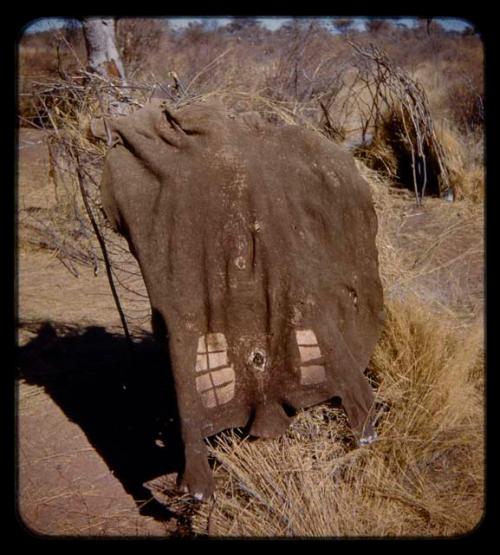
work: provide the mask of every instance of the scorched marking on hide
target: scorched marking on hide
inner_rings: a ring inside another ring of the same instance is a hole
[[[255,350],[250,354],[249,361],[250,366],[255,370],[261,372],[265,371],[267,357],[263,351],[259,350]]]
[[[326,381],[326,376],[324,364],[316,336],[312,330],[296,330],[296,338],[302,363],[300,367],[301,377],[301,384],[306,385],[312,385]]]
[[[246,266],[244,257],[242,256],[238,256],[235,260],[235,264],[237,268],[241,270],[245,269]]]
[[[227,343],[224,334],[218,333],[214,333],[201,336],[198,341],[197,358],[195,369],[197,373],[196,382],[196,388],[201,397],[203,404],[208,408],[212,408],[227,403],[234,397],[235,391],[235,374],[232,365],[229,365],[227,355]]]

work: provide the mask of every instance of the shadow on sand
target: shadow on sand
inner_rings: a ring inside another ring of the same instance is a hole
[[[154,499],[145,504],[144,501],[151,498],[151,492],[144,487],[144,483],[159,476],[180,471],[183,461],[174,389],[168,362],[162,350],[152,336],[144,336],[134,343],[134,351],[139,362],[132,370],[127,345],[123,335],[112,333],[101,327],[93,326],[85,328],[44,322],[22,326],[36,332],[36,336],[19,350],[18,359],[19,378],[24,379],[27,383],[42,386],[70,420],[82,429],[89,441],[140,508],[142,514],[164,521],[179,516]],[[128,384],[126,391],[121,386],[125,378]],[[160,439],[164,446],[157,444]]]

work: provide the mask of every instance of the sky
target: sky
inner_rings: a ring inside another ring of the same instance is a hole
[[[42,31],[63,26],[65,22],[65,18],[43,18],[35,20],[26,27],[25,32],[35,32]],[[467,21],[453,18],[435,18],[439,22],[447,29],[460,31],[470,25]],[[272,30],[279,28],[283,24],[290,20],[290,18],[282,17],[265,17],[259,18],[255,18],[261,21],[262,25]],[[202,18],[182,17],[170,18],[172,27],[180,29],[186,27],[191,22],[200,22]],[[204,19],[213,19],[217,21],[218,25],[225,25],[231,21],[231,17],[218,17],[216,18],[203,18]],[[402,23],[408,26],[412,26],[416,20],[413,18],[400,18],[394,21]],[[366,18],[353,17],[358,23],[357,28],[363,28]],[[331,17],[327,19],[331,20]]]

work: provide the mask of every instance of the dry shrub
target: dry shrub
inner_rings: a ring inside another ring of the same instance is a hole
[[[165,78],[168,70],[174,70],[185,87],[192,86],[191,82],[196,78],[196,86],[194,92],[201,94],[218,88],[227,83],[224,78],[226,73],[230,74],[236,71],[240,76],[244,73],[241,69],[252,70],[252,56],[238,56],[239,46],[235,44],[235,39],[220,35],[200,24],[191,24],[182,34],[169,36],[163,43],[161,58],[157,60],[157,65],[152,71],[160,80]],[[235,56],[231,59],[225,57],[229,51]],[[215,63],[222,55],[223,57],[222,63]],[[245,46],[248,52],[248,45]]]
[[[354,43],[350,43],[356,55],[355,62],[357,71],[350,89],[352,98],[347,100],[357,105],[360,116],[362,142],[355,152],[375,169],[383,170],[391,179],[396,179],[404,186],[413,186],[418,205],[426,192],[436,195],[447,193],[450,187],[448,173],[441,146],[434,131],[434,123],[425,89],[405,71],[394,63],[385,52],[372,45],[364,47]],[[368,101],[362,98],[363,93],[369,95]]]
[[[316,23],[312,22],[306,25],[297,24],[291,25],[286,38],[286,47],[280,49],[279,54],[271,67],[272,71],[267,73],[265,80],[265,86],[269,95],[279,100],[292,100],[296,102],[305,102],[329,92],[333,89],[337,88],[339,75],[342,68],[342,50],[336,40],[322,27]],[[328,46],[332,49],[328,53]]]
[[[412,119],[405,107],[399,103],[381,114],[373,139],[366,145],[362,145],[356,149],[355,155],[374,169],[393,181],[404,187],[411,188],[416,187],[420,196],[430,195],[438,196],[450,186],[447,160],[442,158],[442,147],[432,129],[429,133],[421,130],[419,125],[418,133],[423,135],[421,155],[419,157],[417,144],[419,140],[411,123]],[[447,171],[442,171],[442,164]]]
[[[481,202],[484,198],[485,187],[483,126],[484,122],[482,88],[481,84],[482,74],[482,66],[472,66],[469,75],[463,76],[464,61],[453,72],[445,65],[422,64],[414,76],[429,90],[430,105],[436,122],[436,134],[444,150],[451,186],[457,199],[469,199],[475,202]]]
[[[466,198],[480,203],[484,198],[485,177],[484,172],[484,145],[483,126],[484,122],[482,82],[482,49],[477,47],[459,61],[444,63],[445,62],[422,63],[413,74],[414,78],[419,81],[428,93],[429,103],[435,122],[436,134],[443,148],[451,184],[457,199]]]
[[[482,52],[480,48],[477,53],[478,59],[469,59],[465,57],[459,61],[448,62],[440,61],[430,61],[422,62],[412,73],[412,77],[423,85],[427,92],[432,112],[435,118],[448,121],[462,133],[470,133],[481,129],[484,124],[484,93]]]
[[[452,116],[463,132],[472,129],[476,129],[484,125],[484,95],[481,81],[482,73],[482,68],[476,68],[472,75],[463,75],[448,87],[447,94]]]
[[[478,524],[483,512],[482,365],[482,328],[479,324],[469,329],[467,334],[457,335],[447,321],[431,315],[421,303],[404,303],[391,303],[386,307],[387,319],[383,335],[372,358],[371,370],[380,384],[377,393],[380,410],[378,428],[379,440],[368,448],[352,449],[346,438],[345,420],[340,410],[324,405],[301,412],[286,435],[276,440],[243,440],[233,433],[222,434],[212,448],[218,492],[214,502],[202,507],[193,520],[196,533],[218,536],[444,536],[468,533]]]
[[[18,52],[19,58],[19,74],[24,78],[45,77],[49,75],[56,76],[58,63],[57,54],[58,37],[54,32],[44,31],[46,32],[33,34],[25,33],[20,39]]]
[[[65,75],[73,73],[86,63],[86,53],[82,30],[73,25],[62,29],[37,33],[26,33],[21,37],[18,48],[18,92],[19,98],[18,111],[22,119],[22,125],[36,124],[43,127],[46,123],[46,107],[40,102],[39,93],[48,83],[55,84]],[[44,99],[50,103],[50,99]]]
[[[483,147],[483,137],[481,132],[475,133],[467,133],[461,132],[455,127],[449,124],[444,123],[436,128],[436,133],[443,147],[450,178],[450,183],[457,199],[467,198],[475,202],[480,202],[484,200],[485,181]]]
[[[429,140],[424,145],[424,151],[427,167],[427,184],[426,191],[431,194],[437,194],[442,188],[442,176],[441,165],[445,166],[447,179],[456,199],[466,198],[478,203],[484,199],[484,167],[482,121],[479,117],[474,120],[465,113],[459,118],[455,109],[459,110],[459,104],[455,105],[450,100],[451,91],[461,82],[456,72],[451,84],[447,81],[450,70],[438,63],[427,63],[421,65],[411,76],[428,94],[430,114],[433,122],[433,132],[439,147],[438,151]],[[396,105],[385,110],[382,115],[373,140],[367,145],[363,145],[357,149],[356,154],[373,168],[392,180],[408,186],[413,180],[412,158],[406,131],[409,126],[403,120],[403,110]],[[441,164],[438,157],[442,159]]]
[[[445,60],[433,70],[441,72],[445,81],[446,103],[449,108],[449,117],[459,130],[466,133],[480,129],[484,124],[484,56],[483,45],[479,39],[472,37],[464,37],[460,45],[460,51],[451,59]]]
[[[41,123],[40,118],[43,108],[34,92],[36,88],[36,82],[40,79],[45,80],[56,77],[58,65],[55,53],[55,46],[53,38],[46,44],[25,44],[22,40],[20,44],[18,62],[19,66],[19,70],[17,86],[18,90],[18,113],[23,120],[20,121],[25,125],[32,122]]]
[[[153,61],[152,62],[151,53],[157,52],[163,36],[167,29],[167,23],[157,19],[145,18],[122,18],[117,20],[116,30],[117,44],[122,57],[123,62],[127,70],[127,77],[135,78],[139,74],[144,74],[151,69]]]
[[[484,172],[483,139],[482,131],[463,133],[456,126],[441,120],[434,127],[435,137],[440,146],[440,154],[442,163],[446,170],[446,178],[456,200],[467,199],[480,203],[484,198],[485,177]],[[378,132],[370,143],[357,148],[354,155],[390,180],[410,189],[413,182],[413,161],[399,110],[392,110],[385,113],[378,128]],[[443,188],[441,166],[437,158],[436,150],[427,142],[423,145],[426,162],[427,184],[426,195],[437,196]]]
[[[114,281],[131,325],[140,326],[150,320],[150,307],[137,263],[129,251],[126,241],[111,228],[101,208],[99,184],[104,156],[107,150],[106,144],[93,138],[89,129],[90,120],[108,113],[111,104],[121,102],[125,95],[120,85],[89,74],[82,70],[77,75],[58,80],[55,84],[41,84],[45,87],[38,93],[38,100],[46,110],[46,138],[49,155],[47,180],[52,181],[55,191],[56,202],[48,208],[20,211],[19,218],[20,248],[42,249],[53,253],[76,278],[84,267],[89,267],[96,273],[105,271],[105,260],[89,217],[90,212],[105,242],[107,254],[111,262]],[[130,108],[141,105],[152,92],[152,87],[140,86],[132,90],[125,89]],[[82,189],[89,204],[89,212],[82,198]]]
[[[358,71],[348,102],[356,103],[364,138],[356,154],[373,168],[405,187],[413,186],[420,192],[425,187],[425,193],[433,195],[447,194],[450,186],[456,199],[467,197],[476,200],[482,199],[482,160],[474,161],[466,153],[467,149],[457,148],[457,140],[467,143],[467,148],[480,137],[483,123],[482,100],[482,48],[479,41],[464,44],[464,57],[449,56],[449,46],[456,41],[443,38],[433,38],[436,54],[428,57],[410,72],[397,65],[398,56],[390,49],[394,56],[393,60],[383,51],[372,45],[352,44],[360,58],[356,63]],[[450,95],[460,88],[456,104]],[[446,133],[436,133],[438,127],[446,127]],[[452,146],[451,134],[455,134],[457,139]],[[366,132],[369,140],[364,141]]]

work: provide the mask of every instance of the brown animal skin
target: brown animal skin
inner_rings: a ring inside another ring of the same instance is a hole
[[[101,184],[102,204],[110,221],[126,238],[139,263],[150,298],[155,332],[166,341],[175,384],[185,460],[178,484],[199,499],[210,497],[214,487],[203,439],[226,428],[249,425],[249,434],[271,438],[285,432],[291,420],[289,411],[339,397],[359,443],[373,439],[372,412],[374,397],[364,372],[381,330],[383,319],[383,300],[375,241],[377,222],[369,187],[356,170],[352,156],[317,133],[295,126],[276,127],[259,120],[234,115],[215,104],[197,103],[173,111],[166,101],[154,100],[136,113],[108,121],[113,144],[107,154]],[[92,126],[96,135],[106,138],[102,125]]]

